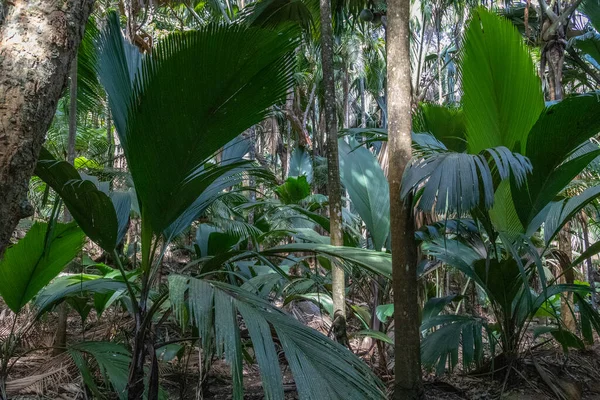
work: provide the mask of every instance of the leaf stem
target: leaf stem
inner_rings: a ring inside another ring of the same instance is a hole
[[[139,314],[139,308],[135,293],[129,281],[116,249],[113,252],[113,256],[118,267],[124,280],[126,286],[130,297],[131,298],[132,306],[136,315]]]

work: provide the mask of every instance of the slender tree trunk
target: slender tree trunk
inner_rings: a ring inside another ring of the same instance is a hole
[[[338,151],[338,131],[336,110],[333,53],[333,39],[330,0],[320,0],[321,44],[323,79],[325,88],[324,99],[328,171],[328,189],[330,224],[330,236],[332,246],[343,246],[342,217],[341,192]],[[334,334],[339,342],[347,345],[345,309],[345,278],[343,269],[339,265],[332,264],[332,284],[334,316]]]
[[[366,105],[365,84],[365,78],[361,77],[359,82],[361,106],[361,120],[360,127],[362,128],[366,128],[367,126],[367,114]]]
[[[112,130],[112,118],[110,108],[108,104],[108,98],[106,98],[106,118],[105,122],[106,126],[107,151],[107,166],[112,169],[114,166],[114,140]]]
[[[436,24],[437,46],[437,62],[438,84],[438,102],[441,106],[444,102],[443,97],[442,61],[441,54],[441,21],[442,17],[441,12],[441,6],[438,6],[436,12]]]
[[[346,63],[344,66],[343,95],[343,114],[344,118],[343,125],[344,129],[348,129],[350,125],[350,112],[349,89],[349,75],[348,66]]]
[[[72,62],[70,75],[69,120],[69,128],[67,144],[67,162],[74,165],[75,155],[76,134],[77,126],[77,78],[78,74],[77,59],[76,55]],[[66,347],[67,337],[68,307],[66,303],[62,303],[58,308],[58,318],[53,347],[53,354],[57,355],[63,352]],[[72,221],[72,217],[68,209],[65,206],[63,222],[67,223]]]
[[[58,101],[65,86],[71,64],[83,34],[93,0],[63,0],[59,1],[37,0],[14,0],[7,3],[4,19],[0,23],[0,200],[0,258],[19,219],[32,214],[32,208],[27,201],[28,182],[33,172],[45,134],[54,115]]]
[[[571,240],[570,223],[569,221],[558,234],[559,248],[566,259],[560,262],[560,264],[563,269],[563,274],[560,279],[560,283],[570,284],[574,284],[574,271],[570,267],[572,259],[572,249]],[[576,322],[573,314],[574,306],[572,293],[564,293],[561,297],[561,317],[565,328],[574,333],[576,330]]]
[[[425,42],[426,22],[424,8],[421,12],[421,18],[420,20],[421,24],[421,28],[419,38],[418,47],[419,45],[418,52],[417,65],[416,70],[412,76],[414,78],[412,87],[414,96],[418,98],[420,94],[420,84],[422,68],[422,62],[424,50],[426,46]]]
[[[67,158],[67,162],[73,165],[75,158],[75,151],[77,127],[77,93],[78,89],[77,82],[78,76],[77,51],[71,65],[70,80],[70,84],[69,124]]]
[[[556,100],[559,101],[563,99],[562,71],[564,62],[564,54],[566,46],[566,32],[568,24],[568,17],[565,15],[567,23],[556,26],[547,18],[542,25],[542,60],[541,65],[542,69],[541,73],[544,74],[545,64],[548,64],[549,75],[548,79],[549,97],[552,101]],[[558,234],[559,248],[563,253],[566,258],[565,262],[561,262],[562,268],[568,268],[572,258],[572,249],[571,240],[570,223],[567,223]],[[573,315],[573,295],[569,293],[561,297],[561,313],[562,321],[568,330],[575,332],[576,326],[576,322]],[[563,283],[573,283],[573,273],[572,269],[568,269],[559,280]],[[560,5],[558,2],[555,7],[556,12],[560,14]]]
[[[395,351],[395,368],[394,399],[400,400],[423,399],[420,362],[420,340],[417,277],[417,257],[411,199],[403,202],[400,196],[402,175],[412,156],[411,121],[411,85],[409,29],[410,11],[410,0],[388,0],[387,50],[387,86],[389,123],[388,128],[388,144],[389,160],[388,177],[390,189],[391,238],[393,276]]]

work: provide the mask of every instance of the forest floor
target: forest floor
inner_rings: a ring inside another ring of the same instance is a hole
[[[583,400],[600,399],[600,345],[583,351],[571,351],[568,357],[564,357],[560,349],[551,349],[535,352],[521,359],[519,365],[513,368],[513,373],[506,382],[506,373],[499,372],[493,377],[454,373],[439,377],[426,377],[424,383],[426,398],[430,400],[476,400],[495,399],[518,400],[544,400],[548,399]],[[221,400],[230,400],[232,389],[228,367],[220,362],[214,365],[208,380],[204,399]],[[244,369],[245,400],[260,400],[264,398],[258,369],[254,367]],[[284,376],[286,399],[298,399],[289,371],[284,370]],[[191,384],[183,395],[171,391],[172,398],[195,399],[195,384]],[[388,382],[390,389],[392,382]]]
[[[476,400],[495,399],[518,400],[545,400],[549,399],[582,400],[600,399],[600,344],[589,349],[572,351],[565,357],[560,349],[556,348],[537,351],[522,358],[518,366],[513,367],[511,376],[505,382],[506,374],[500,371],[493,378],[489,375],[479,376],[455,373],[439,377],[430,376],[425,378],[424,386],[427,400]],[[231,387],[227,368],[216,368],[209,378],[209,392],[204,399],[223,400],[231,399]],[[244,373],[245,389],[245,399],[250,400],[264,399],[258,369],[246,369]],[[293,383],[290,376],[286,376],[286,399],[297,399]],[[196,399],[192,396],[185,399]],[[392,382],[388,382],[390,389]]]
[[[424,384],[427,399],[454,400],[463,399],[474,400],[493,399],[526,400],[563,399],[567,400],[600,399],[600,344],[589,349],[572,351],[565,357],[560,349],[549,349],[537,351],[522,358],[518,366],[514,367],[509,379],[505,380],[506,374],[501,371],[493,377],[488,375],[476,376],[457,372],[440,377],[426,376]],[[79,373],[67,355],[51,356],[47,351],[34,355],[28,355],[21,360],[11,375],[9,387],[14,399],[62,399],[67,400],[85,399]],[[191,357],[184,369],[175,364],[162,370],[162,386],[168,392],[168,399],[197,400],[198,373],[197,360]],[[215,361],[206,379],[203,400],[228,400],[232,398],[231,376],[228,365],[221,361]],[[264,398],[259,371],[256,366],[244,366],[244,391],[246,400],[259,400]],[[283,366],[285,400],[297,399],[297,393],[289,370]],[[387,381],[390,392],[392,381]]]
[[[427,399],[451,400],[462,399],[474,400],[485,399],[531,400],[554,399],[576,400],[583,399],[600,399],[600,343],[583,350],[571,350],[566,356],[561,349],[548,343],[532,352],[527,352],[511,369],[511,374],[506,378],[507,367],[492,376],[488,374],[465,374],[458,371],[439,377],[429,374],[424,375],[424,383]],[[67,400],[86,399],[79,372],[67,353],[52,357],[51,350],[56,325],[55,314],[49,314],[22,338],[21,350],[30,352],[17,361],[8,381],[8,389],[13,399],[62,399]],[[162,387],[166,390],[170,399],[197,400],[199,354],[195,350],[183,357],[161,366]],[[68,329],[70,342],[90,340],[114,340],[125,339],[131,323],[126,315],[107,311],[100,322],[92,312],[84,327],[77,313],[70,314]],[[203,399],[222,400],[231,399],[231,375],[228,365],[217,359],[206,376]],[[258,366],[245,365],[244,372],[245,400],[264,399]],[[321,315],[311,315],[314,311],[306,304],[287,311],[312,327],[326,333],[330,322]],[[281,359],[286,400],[298,399],[290,371]],[[380,375],[391,391],[392,382],[387,370],[383,372],[377,357],[368,358],[362,357]],[[7,309],[0,303],[0,343],[11,320],[3,310]],[[18,324],[25,323],[31,316],[23,315]]]

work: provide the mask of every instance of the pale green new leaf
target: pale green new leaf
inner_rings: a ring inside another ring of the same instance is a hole
[[[466,128],[467,148],[470,153],[478,153],[485,149],[500,146],[504,146],[513,151],[521,152],[525,145],[527,135],[545,106],[540,83],[531,58],[520,34],[509,20],[499,17],[492,12],[481,7],[474,10],[465,34],[461,68],[463,88],[463,109]]]
[[[309,184],[312,182],[313,176],[313,166],[311,157],[308,151],[301,147],[296,147],[293,151],[290,157],[289,166],[288,176],[293,177],[306,176],[306,179]]]
[[[371,235],[375,250],[382,250],[390,233],[389,185],[381,167],[375,156],[367,148],[360,146],[355,140],[351,140],[349,145],[342,138],[338,142],[341,180],[348,193],[354,207],[364,222]]]
[[[355,332],[351,335],[354,337],[369,337],[374,339],[379,340],[385,343],[393,346],[394,342],[392,338],[391,338],[383,332],[369,329],[365,329],[357,332]]]

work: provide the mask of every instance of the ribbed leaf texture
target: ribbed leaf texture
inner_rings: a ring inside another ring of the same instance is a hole
[[[539,79],[536,74],[532,60],[520,34],[509,20],[502,18],[483,8],[479,8],[474,11],[470,22],[466,30],[460,71],[462,75],[463,91],[463,109],[466,127],[467,147],[469,152],[474,154],[491,147],[504,146],[513,151],[521,152],[524,147],[527,134],[536,121],[544,106],[544,102]]]
[[[117,24],[112,21],[101,36],[100,44],[101,52],[99,73],[111,100],[111,106],[119,134],[123,139],[125,153],[135,186],[144,221],[155,233],[160,234],[180,216],[223,172],[224,167],[207,167],[206,162],[222,147],[239,134],[264,118],[270,106],[283,99],[292,82],[293,62],[291,52],[297,45],[298,32],[295,28],[276,31],[237,25],[203,27],[199,30],[170,35],[156,47],[151,56],[141,59],[141,67],[137,68],[139,56],[130,56]],[[118,114],[123,106],[127,112],[121,124],[117,124]]]
[[[218,354],[224,354],[226,359],[232,366],[235,399],[243,399],[242,364],[241,346],[237,314],[242,317],[249,331],[257,361],[259,365],[266,399],[284,399],[281,371],[275,345],[274,338],[278,339],[283,348],[301,399],[386,399],[382,384],[364,363],[345,348],[280,311],[261,298],[244,289],[221,283],[171,275],[170,281],[179,287],[170,299],[176,315],[181,315],[181,308],[188,308],[194,325],[198,328],[204,346],[210,345],[211,338],[215,337]],[[181,295],[181,289],[187,290],[187,303]]]
[[[444,151],[439,149],[413,162],[405,172],[402,187],[402,197],[407,196],[410,191],[424,184],[423,190],[418,200],[418,208],[427,212],[446,213],[454,213],[461,214],[479,206],[489,209],[494,203],[498,179],[503,180],[512,177],[516,183],[521,184],[525,181],[526,175],[531,172],[531,166],[528,160],[520,154],[511,152],[508,148],[502,146],[494,148],[486,149],[479,154],[457,153]],[[419,134],[419,137],[427,135]]]
[[[533,169],[532,174],[527,177],[527,184],[519,187],[511,186],[513,199],[519,218],[524,226],[528,226],[535,217],[578,175],[600,154],[598,147],[591,147],[587,152],[583,151],[580,155],[574,154],[583,144],[600,131],[600,102],[595,94],[588,94],[565,99],[558,103],[551,105],[544,110],[528,135],[525,154],[531,162]]]

